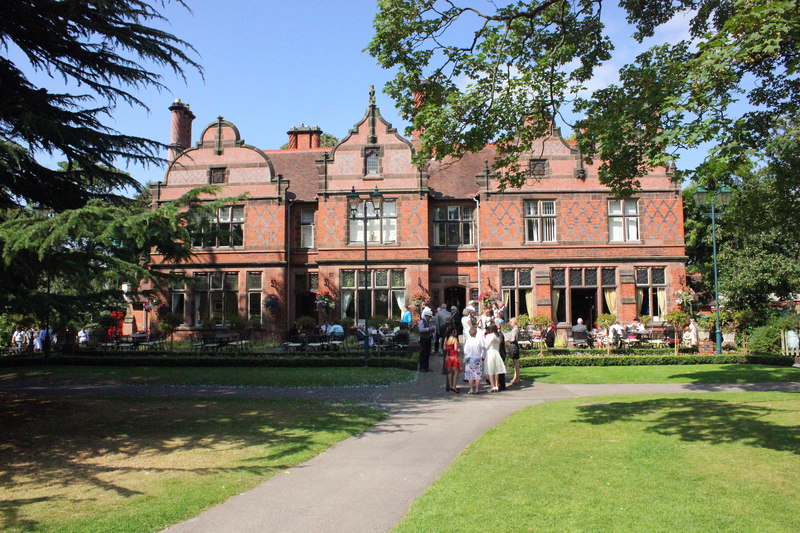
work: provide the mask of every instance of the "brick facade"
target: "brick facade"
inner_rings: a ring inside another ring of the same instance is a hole
[[[244,143],[236,126],[220,117],[203,130],[195,147],[183,147],[194,117],[185,104],[173,104],[173,157],[163,181],[153,185],[154,203],[173,200],[200,184],[220,183],[223,196],[249,195],[247,199],[233,204],[243,210],[226,212],[219,220],[241,224],[241,243],[199,249],[188,264],[166,265],[155,255],[152,266],[200,278],[199,289],[174,290],[164,297],[178,305],[183,301],[186,329],[201,328],[229,318],[233,312],[285,327],[302,314],[318,314],[313,305],[314,291],[325,289],[334,293],[338,303],[333,318],[359,313],[399,315],[398,304],[420,290],[430,293],[433,302],[462,306],[475,294],[488,290],[503,294],[513,313],[547,314],[568,324],[579,316],[592,321],[601,311],[615,311],[621,321],[630,321],[637,313],[665,314],[674,304],[671,294],[685,281],[685,258],[681,191],[665,169],[657,169],[640,180],[641,192],[620,204],[598,180],[596,165],[583,165],[576,148],[563,140],[557,129],[520,160],[538,173],[521,188],[498,192],[498,182],[487,169],[494,157],[493,145],[457,161],[432,162],[418,169],[412,162],[413,145],[384,120],[372,98],[364,116],[334,148],[320,148],[318,127],[292,128],[288,150],[261,150]],[[383,195],[385,206],[392,202],[395,215],[369,225],[368,261],[372,286],[368,299],[359,298],[353,290],[362,285],[355,272],[364,268],[364,247],[359,222],[350,220],[347,195],[354,188],[364,199],[376,186]],[[272,293],[283,303],[279,316],[268,316],[256,303]]]

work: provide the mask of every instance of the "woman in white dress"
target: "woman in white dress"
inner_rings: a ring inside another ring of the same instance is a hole
[[[485,353],[484,372],[487,376],[489,380],[491,388],[491,392],[499,392],[498,383],[498,374],[507,372],[499,351],[500,345],[503,340],[502,336],[498,333],[498,327],[494,324],[489,324],[486,329],[486,334],[484,338]]]
[[[470,330],[465,330],[464,357],[464,365],[465,377],[469,382],[470,388],[468,394],[478,394],[483,374],[482,368],[483,364],[484,349],[482,339],[477,337],[477,330],[474,325],[470,325]]]

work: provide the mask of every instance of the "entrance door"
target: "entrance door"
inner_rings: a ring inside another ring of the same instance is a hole
[[[571,289],[571,324],[576,324],[578,318],[582,318],[585,324],[590,330],[598,315],[596,302],[597,296],[597,289],[593,288],[589,289]]]
[[[448,310],[454,305],[457,306],[459,312],[461,312],[467,303],[466,296],[466,288],[461,286],[452,286],[444,289],[444,303],[447,304]]]
[[[315,293],[307,292],[305,293],[300,293],[296,294],[295,303],[295,319],[304,316],[310,316],[316,319],[317,317],[317,310],[315,301],[316,297]]]

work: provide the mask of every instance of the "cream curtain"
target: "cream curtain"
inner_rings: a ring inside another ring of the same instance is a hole
[[[658,288],[656,294],[659,308],[660,318],[662,318],[666,311],[666,299],[667,297],[666,288]]]
[[[560,289],[551,289],[551,294],[552,312],[551,314],[554,320],[557,321],[557,312],[559,307],[560,295]]]
[[[502,299],[503,305],[507,308],[509,304],[510,298],[510,291],[509,289],[505,289],[502,293]]]
[[[645,289],[641,288],[637,288],[636,291],[636,305],[637,315],[641,315],[642,306],[644,297],[644,293]]]
[[[353,291],[342,291],[342,317],[346,316],[347,309],[348,309],[352,301],[353,297]]]
[[[397,304],[400,309],[401,315],[402,317],[402,312],[404,311],[405,301],[405,293],[402,291],[393,291],[394,293],[395,299]]]
[[[615,288],[610,288],[608,289],[603,289],[604,298],[607,306],[611,313],[615,315],[617,314],[617,296]]]
[[[528,316],[531,317],[533,316],[534,308],[534,303],[533,290],[527,289],[525,292],[525,300],[527,311]]]

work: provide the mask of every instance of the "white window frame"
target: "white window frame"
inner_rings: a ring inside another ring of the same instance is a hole
[[[445,205],[447,206],[438,206],[434,208],[433,226],[434,246],[441,247],[473,246],[475,230],[474,214],[475,208],[471,206]],[[449,233],[448,229],[457,228],[457,237],[452,242],[450,238],[453,234]]]
[[[640,242],[640,215],[638,203],[638,199],[608,199],[608,220],[609,242]]]
[[[524,201],[523,209],[524,219],[524,235],[526,244],[557,243],[557,210],[555,200],[530,199]]]
[[[303,248],[313,249],[315,246],[315,219],[314,221],[315,211],[311,208],[302,208],[300,211],[300,218],[299,222],[300,230],[300,247]]]
[[[349,220],[349,243],[354,244],[358,243],[363,244],[364,240],[364,235],[363,228],[364,224],[363,215],[363,210],[366,202],[367,210],[367,233],[369,237],[368,244],[393,244],[397,242],[397,235],[398,231],[397,224],[397,200],[383,200],[380,218],[375,218],[375,213],[371,201],[365,200],[361,202],[358,212],[354,218],[351,213]]]

